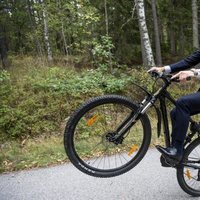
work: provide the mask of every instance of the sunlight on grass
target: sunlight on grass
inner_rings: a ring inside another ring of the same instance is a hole
[[[1,145],[0,164],[0,172],[8,171],[12,171],[30,168],[48,166],[49,164],[60,163],[64,163],[65,160],[66,162],[66,155],[64,150],[63,141],[63,137],[61,136],[53,136],[48,138],[43,138],[32,140],[34,139],[27,140],[24,144],[14,141],[16,142],[8,142]]]

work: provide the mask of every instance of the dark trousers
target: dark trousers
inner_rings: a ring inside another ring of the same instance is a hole
[[[198,92],[196,93],[184,96],[177,100],[176,105],[176,107],[171,111],[170,116],[171,114],[172,128],[172,141],[171,145],[177,148],[179,154],[182,154],[183,152],[183,148],[184,142],[189,124],[189,120],[190,116],[200,113],[200,92]]]

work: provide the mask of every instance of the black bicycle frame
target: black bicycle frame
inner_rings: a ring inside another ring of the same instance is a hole
[[[164,129],[164,134],[166,147],[169,147],[171,143],[170,142],[170,135],[168,119],[167,114],[166,104],[165,102],[167,98],[173,105],[174,103],[174,106],[176,106],[176,102],[173,97],[169,94],[169,92],[165,90],[161,95],[159,98],[160,102],[160,109],[162,114]],[[185,147],[191,140],[191,139],[196,133],[194,130],[189,137],[189,138],[187,137],[185,142],[184,145]],[[194,121],[190,118],[189,120],[191,123],[195,123],[195,121]]]
[[[158,117],[158,138],[160,135],[160,129],[161,123],[163,120],[165,144],[167,148],[168,147],[169,147],[171,143],[170,142],[170,135],[168,118],[167,113],[166,103],[166,99],[168,99],[175,106],[176,106],[176,102],[174,99],[166,89],[171,83],[171,81],[165,78],[160,78],[164,81],[164,85],[160,88],[153,94],[150,93],[143,88],[139,86],[141,89],[145,91],[147,95],[143,101],[139,104],[139,109],[135,112],[131,112],[129,116],[119,125],[115,132],[116,133],[113,139],[116,140],[119,138],[123,137],[127,132],[137,121],[141,116],[143,114],[152,106],[154,106],[156,110]],[[157,100],[161,101],[160,102],[160,108],[158,108],[154,105]],[[190,122],[194,122],[193,121],[190,117]],[[160,113],[161,111],[161,115],[160,117]]]
[[[149,92],[142,88],[146,93],[147,95],[143,101],[139,104],[139,107],[137,111],[135,112],[131,112],[129,116],[119,125],[115,132],[116,133],[113,139],[116,140],[119,138],[124,136],[131,127],[135,124],[142,114],[143,114],[152,106],[154,106],[156,110],[158,117],[158,129],[159,129],[161,122],[160,112],[159,110],[154,104],[159,98],[160,102],[160,108],[163,120],[164,130],[164,134],[167,148],[169,145],[170,147],[170,141],[169,128],[167,115],[167,111],[165,101],[166,98],[170,100],[173,104],[176,104],[175,101],[166,90],[170,83],[164,80],[165,84],[160,88],[153,94],[149,93]],[[160,134],[161,133],[158,133],[158,138]]]
[[[165,142],[166,147],[169,147],[171,143],[170,140],[170,135],[169,126],[167,112],[166,103],[166,99],[167,99],[173,104],[176,106],[176,102],[166,90],[163,92],[162,93],[158,99],[159,99],[160,103],[160,108],[162,116],[163,124],[164,128],[164,132]]]

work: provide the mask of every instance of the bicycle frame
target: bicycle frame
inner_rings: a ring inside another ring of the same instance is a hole
[[[163,92],[159,98],[160,104],[160,108],[162,116],[163,124],[164,128],[164,132],[165,142],[166,147],[169,147],[171,143],[170,141],[170,137],[169,124],[167,113],[166,103],[166,99],[167,99],[173,104],[176,106],[176,102],[171,96],[169,93],[170,92],[164,91],[166,92]]]
[[[163,78],[161,79],[165,81],[164,82],[165,84],[161,87],[153,94],[150,93],[140,86],[139,86],[136,84],[139,88],[146,92],[147,96],[145,98],[140,104],[138,109],[136,112],[132,112],[118,127],[116,130],[116,134],[113,139],[116,140],[123,137],[131,127],[135,124],[142,114],[146,113],[147,110],[152,106],[154,106],[156,110],[158,117],[158,138],[160,135],[161,117],[161,115],[162,114],[163,121],[164,127],[164,131],[166,146],[168,147],[170,144],[169,128],[167,115],[167,111],[165,101],[166,98],[170,100],[174,105],[175,103],[175,101],[166,90],[166,88],[170,85],[170,81]],[[160,104],[160,109],[157,108],[154,104],[159,98]],[[160,115],[160,110],[161,112],[161,114]]]
[[[173,105],[174,103],[174,106],[176,106],[176,102],[173,97],[172,97],[168,91],[164,91],[166,92],[163,92],[159,98],[160,102],[160,109],[163,117],[164,131],[165,141],[166,147],[169,147],[170,145],[170,137],[169,126],[167,114],[166,104],[165,102],[167,98]],[[196,130],[195,130],[187,137],[185,142],[184,145],[185,146],[191,141],[192,137],[196,134]],[[190,117],[190,123],[195,123],[195,121],[193,121]]]
[[[118,127],[116,131],[116,135],[114,136],[113,140],[116,140],[123,137],[131,127],[135,124],[142,114],[146,113],[146,112],[149,108],[153,106],[156,110],[158,120],[157,127],[158,133],[158,137],[160,136],[161,128],[161,124],[163,120],[165,144],[167,148],[168,147],[170,146],[170,138],[169,123],[167,113],[166,103],[166,99],[176,106],[176,102],[175,100],[166,89],[171,83],[171,82],[170,78],[166,79],[168,78],[158,77],[163,80],[164,84],[153,94],[150,93],[142,87],[136,84],[139,88],[146,92],[147,95],[143,101],[139,104],[139,108],[136,112],[132,112]],[[155,105],[155,103],[158,99],[160,103],[160,107],[158,109]],[[190,117],[190,122],[195,122],[191,119]],[[185,146],[189,141],[189,138],[187,142],[186,140]],[[190,139],[192,138],[194,134],[193,133]]]

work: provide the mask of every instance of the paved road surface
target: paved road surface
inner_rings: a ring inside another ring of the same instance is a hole
[[[200,198],[194,198],[188,195],[181,190],[177,182],[175,170],[170,168],[164,168],[160,166],[159,159],[160,154],[154,149],[150,149],[144,159],[133,169],[126,174],[116,177],[107,179],[103,179],[91,177],[80,172],[70,164],[63,165],[44,169],[39,169],[19,172],[2,175],[0,175],[0,200],[105,200],[103,199],[110,200],[195,200]]]

